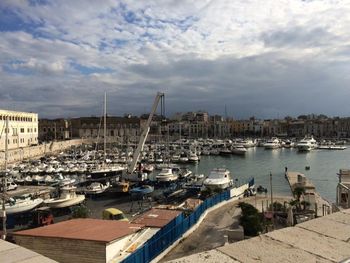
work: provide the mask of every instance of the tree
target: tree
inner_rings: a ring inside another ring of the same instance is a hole
[[[84,205],[78,205],[80,206],[76,206],[72,208],[72,215],[71,213],[72,218],[87,218],[89,216],[90,212],[90,210]]]
[[[305,188],[303,187],[297,186],[299,187],[295,187],[293,191],[293,195],[296,197],[299,202],[300,202],[300,197],[305,194]]]
[[[258,210],[253,206],[247,203],[241,202],[237,205],[242,209],[242,214],[240,218],[240,223],[244,229],[244,234],[250,236],[255,236],[259,235],[260,232],[262,232],[263,228],[262,218]]]

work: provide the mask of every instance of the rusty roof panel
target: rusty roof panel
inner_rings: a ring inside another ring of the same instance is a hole
[[[107,243],[131,234],[136,232],[143,228],[144,226],[140,224],[135,224],[123,221],[104,220],[96,219],[72,219],[70,220],[50,225],[28,230],[19,231],[14,233],[14,235],[23,236],[46,237],[64,238],[71,239],[94,241],[103,242]]]

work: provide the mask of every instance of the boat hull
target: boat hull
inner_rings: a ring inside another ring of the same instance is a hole
[[[29,211],[40,205],[43,201],[43,199],[39,198],[38,199],[34,199],[33,202],[29,202],[16,204],[12,206],[5,206],[6,212],[6,214],[10,215],[11,214],[21,213]]]
[[[47,200],[44,202],[48,207],[53,208],[63,208],[73,206],[82,203],[85,199],[85,195],[76,195],[76,197],[75,198],[63,199],[51,199]]]

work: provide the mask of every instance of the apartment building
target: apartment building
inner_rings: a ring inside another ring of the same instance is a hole
[[[38,114],[36,113],[23,112],[4,110],[0,110],[0,150],[4,152],[6,143],[5,138],[7,132],[7,144],[9,150],[38,144]],[[6,120],[8,120],[8,129],[6,129]]]

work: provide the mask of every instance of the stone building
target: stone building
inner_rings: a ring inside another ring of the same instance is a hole
[[[106,137],[111,140],[130,140],[134,141],[137,140],[141,132],[143,123],[140,118],[136,117],[127,116],[123,117],[119,117],[107,116],[106,121]],[[80,118],[71,119],[71,126],[72,136],[75,138],[103,138],[104,132],[104,128],[103,117],[82,117]]]
[[[59,119],[52,119],[54,120],[46,119],[39,119],[39,141],[43,141],[62,140],[66,140],[71,138],[71,126],[70,121],[66,119],[61,118]]]
[[[8,138],[8,149],[16,149],[29,146],[38,144],[38,114],[36,113],[21,112],[4,110],[0,110],[0,150],[3,151],[5,150],[6,124],[6,119],[8,119],[8,128],[7,132]]]

